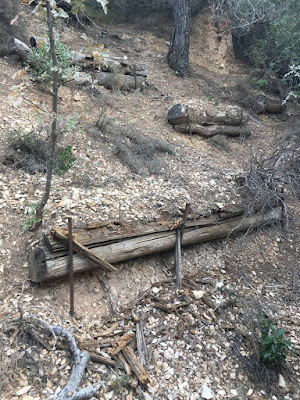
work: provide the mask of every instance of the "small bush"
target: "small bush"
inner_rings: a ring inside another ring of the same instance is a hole
[[[33,77],[39,80],[47,83],[51,81],[52,77],[52,69],[51,71],[53,65],[51,57],[49,53],[49,48],[47,44],[43,44],[40,48],[33,48],[33,53],[28,58],[29,70]],[[56,40],[55,47],[56,45],[57,58],[59,70],[59,78],[60,82],[64,82],[72,78],[73,75],[77,68],[72,65],[72,55],[68,47],[61,43]]]
[[[261,342],[259,355],[261,360],[264,362],[274,364],[282,364],[285,360],[287,356],[288,352],[290,352],[294,355],[296,355],[295,351],[291,347],[291,342],[285,338],[283,329],[277,329],[274,325],[274,321],[264,318],[260,312],[259,317],[259,321],[261,337]]]
[[[46,172],[47,168],[47,161],[49,157],[49,147],[46,142],[33,133],[22,133],[22,130],[20,128],[13,130],[9,130],[6,135],[6,144],[0,149],[0,156],[2,164],[23,170],[28,173],[33,174],[40,172]]]
[[[59,176],[63,176],[64,178],[65,173],[71,168],[76,160],[75,156],[72,152],[72,148],[69,144],[69,146],[65,147],[65,149],[59,152],[57,158],[57,167],[56,165],[55,171]]]
[[[40,222],[41,220],[40,218],[36,218],[35,216],[37,204],[31,204],[29,207],[28,213],[28,217],[25,221],[21,223],[22,227],[22,231],[25,232],[31,229],[35,224]]]
[[[260,79],[256,78],[252,78],[252,85],[254,89],[259,90],[265,89],[267,87],[268,81],[266,79],[262,78]]]

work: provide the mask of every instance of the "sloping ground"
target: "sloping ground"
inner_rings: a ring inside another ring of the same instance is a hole
[[[300,370],[297,360],[289,355],[286,364],[278,371],[253,372],[257,366],[251,356],[257,343],[257,319],[259,310],[275,320],[278,327],[283,327],[295,350],[299,353],[299,226],[292,225],[286,233],[269,229],[238,240],[233,238],[183,250],[183,274],[198,274],[187,280],[182,292],[177,293],[172,282],[162,283],[172,275],[173,253],[118,265],[118,272],[105,277],[99,271],[76,276],[75,299],[76,320],[70,320],[68,313],[68,282],[61,280],[37,286],[27,282],[28,254],[41,238],[28,232],[21,233],[21,223],[26,217],[29,205],[37,201],[42,193],[45,176],[39,172],[33,175],[6,165],[0,165],[0,206],[1,248],[0,261],[3,332],[19,301],[30,314],[36,314],[34,307],[42,307],[40,314],[54,324],[50,309],[58,313],[66,327],[72,327],[80,341],[95,339],[116,320],[122,330],[136,329],[136,314],[144,315],[144,328],[149,357],[146,368],[152,381],[147,388],[140,388],[135,379],[128,379],[122,372],[100,364],[91,364],[82,384],[101,382],[103,386],[97,398],[198,399],[205,383],[212,391],[215,399],[231,398],[252,399],[299,399]],[[248,75],[245,67],[226,60],[226,68],[220,67],[200,64],[193,53],[191,77],[181,79],[166,64],[167,43],[167,27],[158,35],[126,25],[109,26],[108,45],[112,54],[146,61],[149,65],[148,87],[142,92],[102,91],[93,97],[76,85],[60,88],[60,107],[63,118],[73,117],[73,127],[60,138],[61,147],[71,145],[76,156],[76,163],[63,177],[55,176],[44,222],[44,229],[65,224],[67,216],[71,215],[76,225],[107,219],[142,221],[180,218],[187,201],[195,212],[222,208],[224,204],[237,203],[235,177],[245,168],[252,152],[262,153],[272,150],[274,135],[289,131],[294,122],[292,114],[286,122],[264,116],[251,119],[252,136],[246,140],[218,138],[209,141],[173,131],[166,118],[168,110],[175,104],[191,105],[196,103],[208,107],[214,103],[231,104],[228,94],[239,80]],[[43,348],[32,336],[21,334],[21,327],[1,334],[1,399],[46,399],[67,382],[71,360],[65,350],[51,351]],[[0,91],[3,101],[1,105],[1,145],[7,145],[7,132],[20,128],[21,132],[34,133],[44,140],[47,136],[47,115],[37,121],[38,114],[50,109],[51,98],[46,88],[23,76],[22,104],[19,95],[7,96],[12,86],[22,81],[13,77],[20,66],[11,59],[0,59],[1,79]],[[76,50],[86,45],[77,30],[69,28],[61,32],[63,41]],[[118,312],[136,299],[130,309],[112,317],[109,298],[97,278],[104,279],[109,284]],[[176,306],[178,299],[188,304],[167,312],[155,306],[155,301]],[[127,148],[134,143],[141,144],[129,159],[123,155],[121,143]],[[195,292],[205,291],[216,307],[215,313]],[[108,126],[100,132],[95,122],[103,117]],[[28,19],[34,35],[42,35],[42,28],[34,30],[35,23]],[[278,373],[285,378],[285,387],[278,387]],[[30,386],[25,394],[17,395],[18,389]],[[221,301],[231,301],[227,308],[218,307]],[[107,353],[100,345],[94,350],[100,354]],[[143,298],[137,296],[149,287],[149,291]],[[296,215],[298,205],[291,202],[292,209]],[[153,144],[159,143],[162,150],[158,150]],[[147,152],[149,145],[155,154]]]

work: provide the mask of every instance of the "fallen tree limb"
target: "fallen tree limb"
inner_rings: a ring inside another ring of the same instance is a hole
[[[70,331],[61,326],[53,326],[41,318],[36,318],[35,316],[25,315],[21,314],[21,322],[30,324],[33,321],[54,335],[55,340],[59,337],[64,338],[67,342],[71,353],[74,360],[74,364],[72,368],[68,382],[62,390],[57,394],[53,396],[53,400],[72,400],[87,399],[93,397],[99,389],[100,385],[89,386],[78,390],[79,387],[88,362],[90,358],[88,353],[79,350],[74,337]]]
[[[169,231],[159,232],[124,240],[119,242],[93,248],[93,252],[110,263],[117,263],[138,257],[174,249],[176,240],[176,233],[172,230]],[[281,216],[281,209],[277,208],[263,215],[257,214],[247,217],[236,217],[227,219],[221,219],[221,221],[211,226],[200,226],[196,228],[187,227],[183,236],[182,246],[186,246],[201,243],[220,238],[236,233],[241,232],[280,220]],[[29,268],[29,279],[35,282],[40,282],[59,277],[65,276],[68,271],[68,256],[58,257],[55,252],[52,255],[46,247],[39,247],[35,249],[32,261]],[[79,272],[89,270],[95,268],[94,264],[89,263],[85,258],[76,253],[73,260],[74,266],[74,272]]]

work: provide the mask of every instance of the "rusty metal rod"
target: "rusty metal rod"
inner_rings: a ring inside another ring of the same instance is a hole
[[[69,274],[70,294],[70,315],[74,317],[74,281],[73,260],[73,248],[72,227],[72,219],[70,216],[68,219],[68,237],[69,243],[68,241],[69,253]]]

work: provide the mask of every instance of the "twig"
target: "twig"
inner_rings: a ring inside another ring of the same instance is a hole
[[[108,294],[110,301],[112,311],[113,315],[116,311],[116,308],[114,299],[113,297],[109,286],[104,279],[100,279],[98,276],[98,279],[101,284],[106,290]]]

